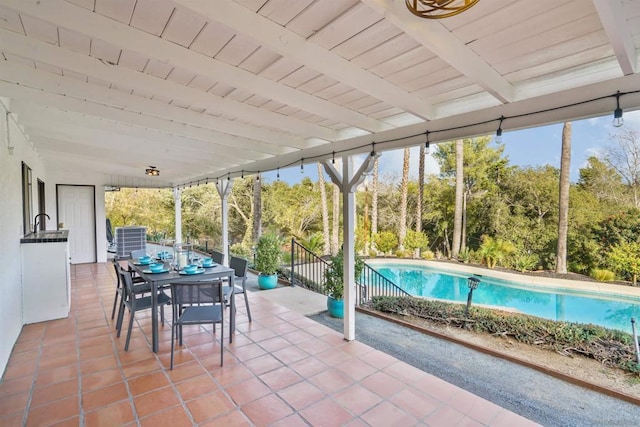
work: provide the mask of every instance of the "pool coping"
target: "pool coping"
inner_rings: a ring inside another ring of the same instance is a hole
[[[539,277],[532,275],[519,274],[516,272],[507,272],[464,264],[415,259],[397,258],[373,258],[366,261],[369,265],[374,266],[377,264],[410,264],[424,266],[441,270],[462,273],[474,274],[512,281],[544,287],[553,288],[562,288],[570,290],[576,290],[597,293],[610,294],[635,297],[640,299],[640,287],[626,286],[600,282],[584,281],[569,279],[563,279],[548,277]]]

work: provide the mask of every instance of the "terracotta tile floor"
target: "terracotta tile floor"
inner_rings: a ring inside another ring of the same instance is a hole
[[[114,426],[118,425],[163,426],[225,426],[229,425],[320,426],[357,425],[400,426],[422,425],[439,426],[523,426],[536,424],[356,341],[346,342],[339,333],[263,298],[257,293],[249,293],[254,322],[247,321],[242,303],[238,304],[238,326],[233,345],[225,342],[224,368],[219,366],[219,345],[210,332],[195,327],[185,331],[185,346],[176,352],[176,368],[170,371],[170,327],[161,326],[160,353],[154,355],[150,349],[150,315],[138,312],[129,352],[123,350],[126,331],[117,339],[110,315],[113,301],[115,277],[109,264],[72,266],[72,310],[69,318],[25,326],[15,346],[0,386],[0,426]]]

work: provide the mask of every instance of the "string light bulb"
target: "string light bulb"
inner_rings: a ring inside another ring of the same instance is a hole
[[[256,176],[256,182],[259,182],[260,180],[260,172],[258,172],[258,174]]]
[[[501,116],[499,126],[496,132],[496,137],[495,139],[496,143],[501,144],[503,140],[502,137],[502,132],[503,134],[502,127],[502,123],[504,119],[504,116]]]
[[[304,172],[304,163],[303,165],[304,158],[302,158],[300,162],[300,169],[302,175]]]
[[[376,153],[375,152],[375,142],[373,142],[371,143],[372,149],[370,153],[370,156],[373,157],[375,157]]]
[[[278,166],[277,171],[277,179],[279,182],[280,178],[280,174],[279,172],[280,168]]]
[[[620,91],[617,91],[616,96],[616,103],[617,107],[614,112],[614,118],[612,124],[615,127],[619,127],[623,126],[624,122],[623,115],[623,111],[620,107],[619,99],[620,97]]]
[[[332,154],[332,164],[335,164],[335,151],[333,151]]]
[[[425,153],[428,154],[430,153],[430,144],[429,133],[430,133],[427,129],[426,131],[426,136],[425,149]]]

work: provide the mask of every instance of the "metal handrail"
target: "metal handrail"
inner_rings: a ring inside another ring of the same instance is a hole
[[[291,284],[300,286],[322,294],[326,295],[325,286],[325,272],[330,264],[325,260],[301,244],[292,239],[291,242],[291,259],[289,276]],[[411,296],[406,291],[381,274],[375,269],[365,263],[363,271],[360,277],[356,279],[356,304],[361,305],[366,304],[373,296]]]

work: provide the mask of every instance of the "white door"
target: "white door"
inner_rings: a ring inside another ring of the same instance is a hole
[[[96,231],[95,220],[95,190],[93,186],[76,186],[60,185],[57,187],[58,195],[58,222],[63,224],[63,229],[69,230],[69,248],[71,260],[71,264],[90,263],[96,262],[96,240],[95,235]]]

